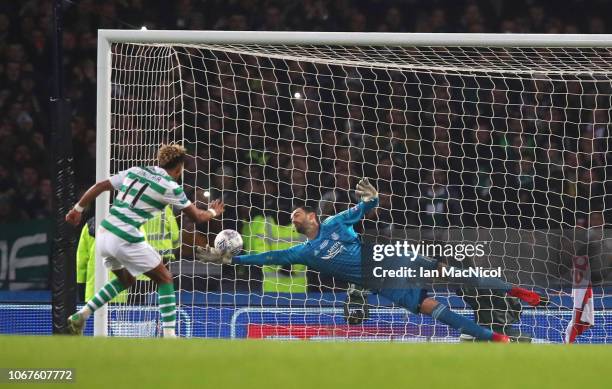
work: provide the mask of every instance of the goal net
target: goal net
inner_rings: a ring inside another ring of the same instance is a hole
[[[99,103],[98,178],[137,165],[155,164],[155,154],[160,143],[179,142],[189,150],[182,184],[192,201],[202,208],[211,199],[223,199],[226,210],[222,217],[205,225],[195,225],[185,217],[179,220],[183,240],[175,260],[169,262],[177,288],[177,331],[181,336],[352,340],[459,341],[459,333],[428,317],[412,314],[369,291],[353,290],[347,283],[303,266],[220,266],[193,261],[194,245],[213,241],[217,232],[230,227],[242,233],[248,254],[291,247],[304,239],[291,228],[289,216],[295,204],[315,206],[322,220],[357,203],[353,188],[360,177],[369,177],[380,193],[380,206],[354,226],[365,242],[484,243],[485,255],[430,255],[449,266],[500,269],[502,279],[550,297],[548,306],[534,308],[494,290],[436,278],[426,285],[429,295],[485,325],[524,341],[563,342],[567,327],[574,314],[571,291],[592,286],[595,324],[578,338],[579,342],[609,342],[612,319],[605,286],[609,279],[611,244],[605,227],[610,224],[610,128],[612,52],[603,45],[557,36],[534,46],[527,37],[472,36],[468,45],[454,35],[432,36],[430,43],[416,35],[336,34],[205,33],[108,31],[99,38],[107,45],[101,57]],[[96,332],[122,336],[154,336],[160,333],[154,286],[144,281],[128,292],[126,300],[113,303]],[[575,285],[576,258],[585,258],[590,268],[590,283]],[[104,198],[98,205],[100,217],[109,209]]]

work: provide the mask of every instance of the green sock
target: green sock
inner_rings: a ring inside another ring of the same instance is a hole
[[[92,313],[110,301],[118,295],[121,291],[125,290],[125,288],[118,279],[114,279],[109,282],[100,289],[97,294],[93,296],[81,310],[80,313],[86,318]]]
[[[173,283],[167,283],[165,284],[160,284],[158,288],[158,299],[163,331],[165,336],[173,336],[175,331],[176,315],[176,301]]]

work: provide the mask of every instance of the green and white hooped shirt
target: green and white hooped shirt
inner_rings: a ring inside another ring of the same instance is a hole
[[[181,210],[191,205],[182,188],[176,181],[167,174],[165,170],[156,166],[149,167],[134,167],[120,172],[109,179],[112,185],[118,192],[108,215],[100,224],[108,231],[128,242],[133,243],[143,242],[145,239],[143,234],[140,230],[140,226],[163,210],[168,203],[176,209]]]

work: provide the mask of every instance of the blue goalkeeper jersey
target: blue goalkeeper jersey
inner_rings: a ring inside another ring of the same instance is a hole
[[[361,250],[361,242],[359,236],[354,230],[353,225],[362,219],[366,213],[378,205],[378,199],[374,199],[367,202],[360,201],[356,206],[330,217],[321,223],[317,237],[285,250],[270,251],[258,254],[235,256],[232,262],[236,264],[263,265],[280,265],[303,264],[325,274],[330,275],[349,282],[360,284],[362,279]]]

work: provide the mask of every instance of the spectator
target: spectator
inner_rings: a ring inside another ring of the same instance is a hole
[[[283,21],[284,18],[279,8],[275,6],[271,6],[266,9],[265,13],[265,17],[263,21],[262,25],[260,29],[266,31],[276,31],[285,30],[286,28]]]
[[[24,213],[21,208],[15,206],[8,194],[0,194],[0,224],[9,223],[13,223],[18,222],[23,220],[27,217]]]
[[[403,17],[400,11],[397,7],[390,7],[386,12],[384,20],[382,24],[376,29],[381,32],[406,32],[407,25],[403,22]]]
[[[455,219],[460,213],[457,207],[456,201],[451,193],[447,184],[448,180],[446,171],[440,169],[436,169],[425,173],[424,181],[414,208],[420,210],[418,225],[425,227],[447,227],[455,224]]]
[[[44,214],[44,210],[45,204],[40,194],[40,179],[38,170],[32,166],[25,166],[19,173],[20,180],[18,183],[17,199],[16,203],[28,216],[30,218],[37,218],[37,216]]]

